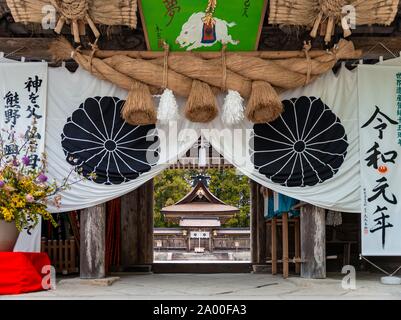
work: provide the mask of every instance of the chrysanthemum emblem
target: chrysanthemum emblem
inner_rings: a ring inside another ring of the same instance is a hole
[[[250,143],[252,160],[256,169],[273,182],[289,187],[298,187],[313,186],[332,178],[338,171],[346,159],[348,144],[346,132],[339,118],[319,98],[304,96],[283,101],[284,111],[278,119],[270,123],[258,124],[254,125],[254,131]]]
[[[154,125],[133,126],[125,122],[120,115],[121,109],[125,101],[115,97],[105,97],[87,98],[72,115],[68,118],[63,130],[61,142],[68,163],[75,166],[87,177],[95,177],[94,182],[101,184],[118,184],[136,179],[141,173],[148,172],[158,162],[160,142],[157,135],[157,131]]]

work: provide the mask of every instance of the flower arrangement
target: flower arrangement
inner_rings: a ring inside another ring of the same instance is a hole
[[[59,208],[61,199],[59,192],[69,187],[68,181],[75,168],[73,168],[67,178],[66,177],[60,185],[55,181],[50,181],[46,175],[47,169],[47,159],[45,153],[38,157],[37,152],[38,141],[37,122],[34,118],[26,133],[16,137],[16,132],[12,129],[8,130],[2,129],[2,134],[7,135],[7,140],[0,136],[0,219],[9,222],[15,222],[16,227],[19,231],[32,228],[38,224],[40,216],[45,220],[50,220],[53,225],[58,226],[52,215],[47,210],[47,206],[50,202]]]

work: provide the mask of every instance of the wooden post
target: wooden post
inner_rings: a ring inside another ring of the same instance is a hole
[[[137,189],[131,192],[122,196],[121,199],[121,266],[124,268],[137,263],[138,259],[137,251],[138,245],[138,238],[137,231],[138,217],[137,210],[138,194]]]
[[[282,214],[282,240],[283,254],[282,258],[283,268],[283,276],[284,278],[288,278],[289,274],[289,252],[288,239],[288,213],[286,212]]]
[[[261,191],[261,185],[257,184],[256,183],[257,199],[257,242],[258,252],[257,263],[260,265],[265,265],[267,256],[266,243],[266,225],[264,215],[264,208],[265,204],[264,201],[264,197]]]
[[[277,274],[277,218],[275,217],[273,217],[271,221],[271,249],[272,269],[272,273],[273,275]]]
[[[300,245],[300,220],[299,218],[295,218],[294,230],[295,244],[295,257],[296,259],[300,259],[300,250],[301,252]],[[297,275],[298,273],[299,275],[301,266],[299,262],[296,262],[295,265],[295,271]]]
[[[81,243],[80,248],[80,279],[97,279],[105,277],[105,247],[106,227],[105,229],[106,221],[106,205],[104,203],[93,207],[85,209],[81,211],[80,230],[80,239]]]
[[[258,192],[257,183],[251,180],[250,183],[251,208],[250,227],[251,225],[251,263],[253,264],[257,264],[258,262],[258,228],[257,221],[258,223],[257,212],[257,196]]]
[[[309,204],[306,204],[301,207],[301,215],[300,219],[301,227],[301,257],[302,261],[301,268],[301,277],[311,279],[321,279],[326,277],[326,250],[325,227],[325,210]]]
[[[149,269],[153,262],[153,180],[150,180],[139,188],[121,197],[121,265],[123,270],[133,271],[138,266],[147,266]]]
[[[153,262],[153,201],[154,203],[153,194],[153,179],[152,179],[146,183],[139,188],[138,189],[138,205],[137,209],[138,219],[137,231],[138,241],[138,264],[145,265],[151,265]]]

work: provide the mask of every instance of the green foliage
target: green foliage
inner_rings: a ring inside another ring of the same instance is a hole
[[[227,204],[240,208],[240,213],[228,221],[225,226],[228,227],[249,227],[250,195],[249,180],[246,176],[237,174],[236,169],[226,169],[222,170],[216,169],[209,169],[204,173],[211,177],[209,187],[212,193]],[[173,225],[166,222],[160,212],[163,207],[174,204],[187,194],[191,190],[192,178],[198,174],[198,170],[176,170],[168,169],[155,178],[155,206],[154,223],[155,227],[172,227]]]
[[[188,175],[188,171],[182,170],[178,170],[166,169],[159,176],[155,177],[154,182],[154,227],[172,227],[173,225],[165,221],[164,218],[160,213],[161,209],[166,206],[172,205],[178,201],[183,197],[191,190],[190,177]]]
[[[240,174],[234,169],[228,169],[222,170],[214,169],[209,169],[207,173],[211,178],[209,185],[209,188],[213,194],[223,201],[227,204],[240,208],[240,213],[226,222],[226,227],[249,227],[250,199],[250,194],[249,179],[244,175]]]

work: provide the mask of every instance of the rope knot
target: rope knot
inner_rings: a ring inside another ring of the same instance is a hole
[[[68,21],[77,20],[81,20],[85,18],[87,14],[89,6],[88,4],[88,0],[51,0],[51,2],[56,9],[62,17]]]
[[[71,58],[74,59],[74,58],[77,53],[81,53],[81,50],[82,46],[80,45],[71,52]]]
[[[319,11],[322,12],[325,17],[332,17],[340,20],[342,16],[342,8],[347,4],[347,0],[319,0]]]

